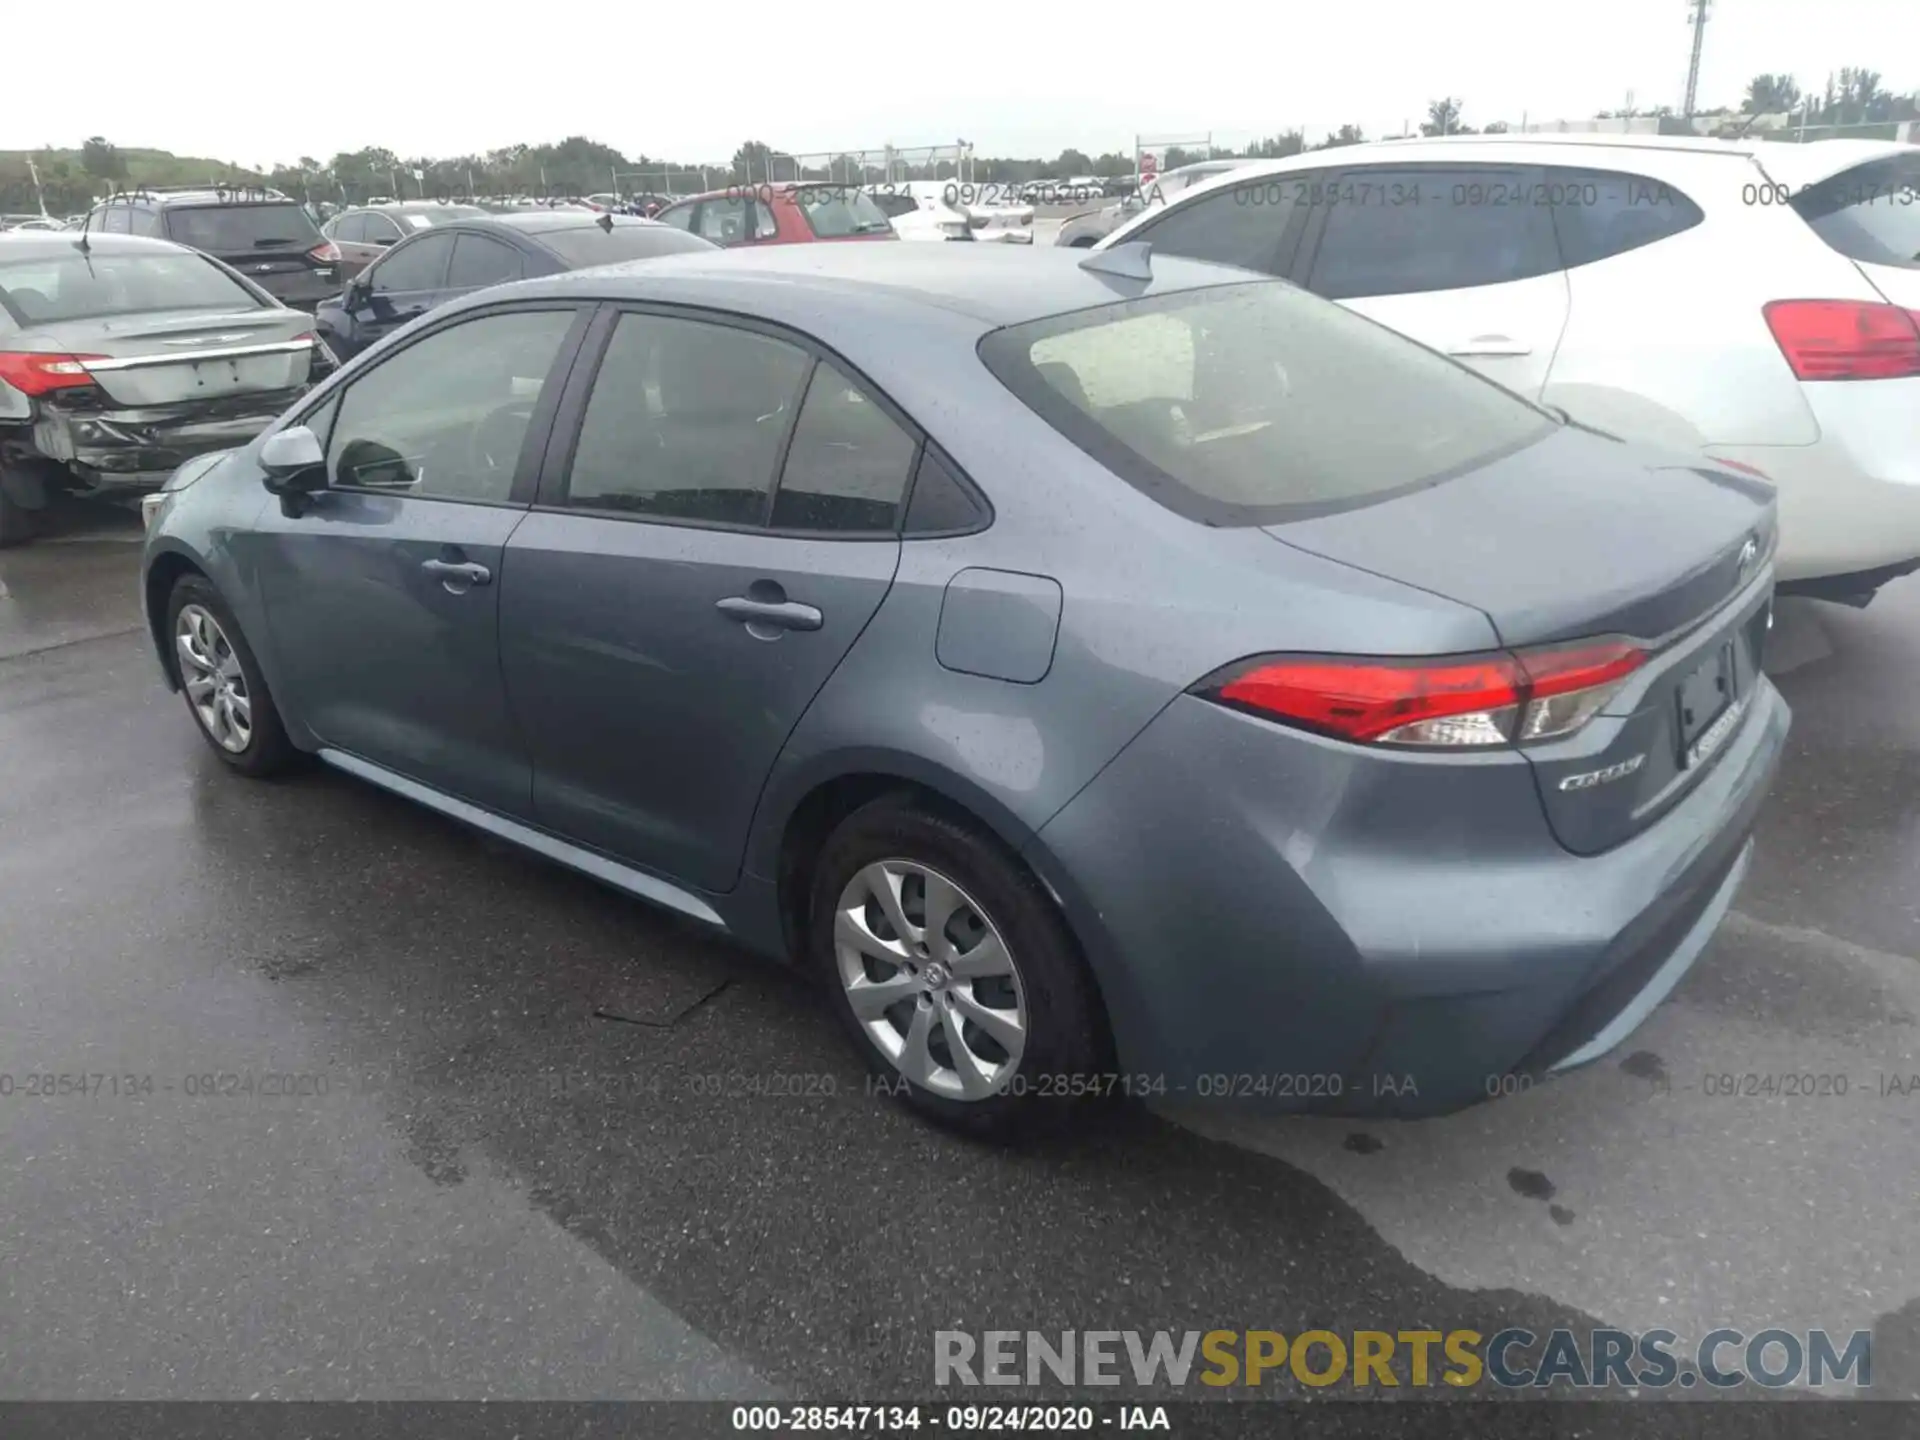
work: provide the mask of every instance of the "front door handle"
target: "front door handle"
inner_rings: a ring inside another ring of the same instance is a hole
[[[1447,353],[1458,358],[1481,357],[1519,357],[1531,354],[1531,346],[1506,335],[1488,334],[1457,342],[1449,347]]]
[[[724,598],[716,602],[716,609],[729,618],[744,622],[754,634],[762,627],[803,631],[819,630],[824,622],[822,612],[815,607],[791,601],[764,601],[737,596]]]
[[[470,587],[488,585],[491,580],[491,572],[487,567],[473,562],[456,562],[437,559],[430,559],[422,562],[421,568],[424,572],[441,580],[444,588],[451,593],[460,594]]]

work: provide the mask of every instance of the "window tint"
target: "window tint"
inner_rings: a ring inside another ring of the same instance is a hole
[[[318,244],[321,238],[312,219],[299,204],[286,203],[258,205],[222,204],[168,208],[167,229],[169,237],[180,243],[219,254],[270,254],[282,251],[300,253]]]
[[[437,289],[442,286],[453,242],[452,235],[429,235],[410,244],[399,246],[373,266],[370,272],[371,290],[382,294]]]
[[[823,360],[814,370],[783,469],[773,511],[774,528],[842,532],[893,532],[918,442],[838,368]]]
[[[1920,270],[1920,154],[1916,155],[1890,158],[1850,169],[1801,193],[1792,202],[1794,209],[1830,247],[1854,261]]]
[[[1458,289],[1515,281],[1556,271],[1562,266],[1548,206],[1535,203],[1541,176],[1535,167],[1421,168],[1384,166],[1344,171],[1321,180],[1301,182],[1296,202],[1323,210],[1325,221],[1307,287],[1331,300]]]
[[[986,512],[958,476],[950,461],[929,442],[923,449],[904,526],[906,534],[937,534],[971,530],[987,519]]]
[[[1662,181],[1630,174],[1549,166],[1541,191],[1553,213],[1564,265],[1570,268],[1620,254],[1680,233],[1702,222],[1703,214],[1691,199]]]
[[[8,263],[0,251],[0,297],[27,325],[168,310],[259,308],[261,301],[217,264],[200,254],[160,248],[150,251],[111,253],[98,249],[88,256],[75,250]]]
[[[700,204],[696,232],[704,238],[718,245],[727,246],[740,244],[749,239],[747,201],[743,198],[706,200]]]
[[[1135,238],[1152,243],[1155,252],[1237,266],[1266,273],[1282,273],[1282,240],[1288,237],[1289,223],[1305,215],[1292,202],[1302,183],[1296,179],[1276,178],[1237,185],[1175,209],[1142,228]]]
[[[483,236],[459,233],[455,240],[447,282],[448,288],[461,289],[488,286],[522,278],[522,265],[520,255],[508,246]]]
[[[810,363],[806,353],[793,346],[747,330],[653,315],[622,315],[594,381],[568,478],[567,505],[621,511],[643,516],[739,525],[762,524],[778,458]]]
[[[1514,394],[1368,320],[1276,281],[1186,291],[1073,313],[995,331],[979,347],[990,369],[1039,415],[1107,468],[1175,512],[1212,524],[1255,524],[1362,504],[1439,480],[1549,434],[1556,423]]]
[[[333,485],[420,497],[507,502],[531,414],[575,314],[572,310],[511,312],[473,319],[426,337],[384,360],[346,389],[326,450]]]
[[[621,223],[617,220],[611,230],[603,231],[598,224],[590,224],[574,229],[540,232],[537,237],[540,243],[559,254],[569,267],[578,268],[651,258],[666,254],[711,250],[711,244],[701,238],[673,229],[646,223]]]

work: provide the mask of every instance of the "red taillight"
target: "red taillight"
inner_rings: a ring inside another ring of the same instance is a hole
[[[1719,456],[1712,456],[1713,460],[1720,465],[1755,477],[1768,482],[1772,484],[1772,478],[1764,471],[1748,463]]]
[[[87,362],[107,358],[99,355],[26,352],[0,352],[0,381],[29,396],[40,396],[58,389],[90,386],[95,382],[86,368]]]
[[[1771,332],[1797,378],[1804,381],[1853,380],[1920,376],[1920,314],[1891,304],[1828,300],[1785,300],[1768,303],[1762,310]]]
[[[1346,740],[1367,743],[1456,748],[1500,745],[1565,736],[1585,725],[1647,656],[1628,641],[1607,639],[1519,652],[1427,660],[1309,656],[1261,658],[1238,665],[1195,688],[1208,698]]]
[[[337,245],[330,240],[324,240],[307,252],[308,258],[319,264],[328,265],[337,264],[341,258]]]

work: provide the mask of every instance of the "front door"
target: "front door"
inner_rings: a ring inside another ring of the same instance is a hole
[[[719,892],[734,885],[759,792],[791,731],[886,596],[898,564],[898,509],[917,451],[917,437],[875,397],[797,340],[751,328],[635,311],[620,314],[595,373],[583,354],[563,412],[585,401],[577,436],[557,432],[538,507],[508,542],[502,598],[502,667],[533,756],[536,814],[546,828],[698,888]]]
[[[577,308],[503,309],[419,337],[359,376],[309,420],[326,449],[330,485],[295,516],[270,505],[247,544],[260,574],[286,699],[324,743],[481,806],[521,818],[528,814],[530,774],[526,753],[508,711],[499,673],[498,616],[506,541],[526,514],[550,406],[541,403],[570,356]]]
[[[351,311],[353,347],[356,353],[427,312],[442,299],[454,242],[453,235],[428,233],[394,247],[366,272],[361,281],[347,292]]]

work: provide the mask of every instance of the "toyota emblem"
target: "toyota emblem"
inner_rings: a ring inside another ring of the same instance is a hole
[[[1759,546],[1757,538],[1751,536],[1746,539],[1739,553],[1739,572],[1743,577],[1752,569],[1758,558],[1759,552]]]

